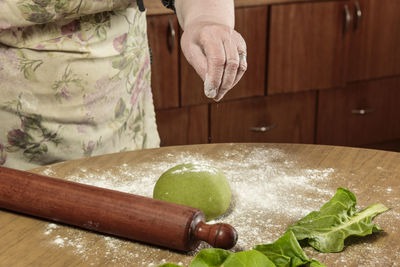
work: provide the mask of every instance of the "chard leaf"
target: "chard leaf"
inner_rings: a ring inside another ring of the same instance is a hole
[[[252,250],[233,253],[226,250],[210,248],[201,250],[192,261],[188,267],[275,267],[275,264],[270,260],[263,254],[258,251]]]
[[[304,252],[301,247],[292,231],[288,231],[281,237],[272,244],[257,245],[252,249],[259,251],[269,258],[277,267],[292,267],[301,266],[306,264],[310,264],[315,267],[320,266],[326,266],[313,259],[309,259]]]
[[[276,265],[263,254],[261,252],[254,250],[249,250],[231,254],[224,262],[221,266],[222,267],[275,267]]]
[[[224,262],[232,253],[228,251],[223,249],[213,248],[208,248],[210,249],[205,249],[201,250],[191,262],[189,266],[190,267],[217,267],[221,266]]]
[[[338,188],[337,192],[330,201],[323,205],[320,211],[313,211],[296,223],[288,227],[288,231],[292,231],[298,240],[302,240],[307,239],[309,244],[318,251],[323,252],[339,252],[343,250],[344,246],[344,240],[350,236],[365,236],[374,232],[382,230],[376,224],[372,224],[372,219],[377,215],[389,209],[381,204],[376,204],[358,212],[356,208],[356,199],[353,193],[343,188]]]
[[[308,265],[311,267],[327,267],[327,266],[314,259],[311,259],[311,260]]]

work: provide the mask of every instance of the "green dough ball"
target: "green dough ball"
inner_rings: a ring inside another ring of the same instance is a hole
[[[182,164],[174,167],[163,173],[158,180],[154,188],[153,197],[157,199],[184,205],[200,209],[205,215],[207,221],[216,218],[224,213],[229,207],[231,199],[231,191],[230,186],[223,172],[216,168],[208,165],[190,164]]]

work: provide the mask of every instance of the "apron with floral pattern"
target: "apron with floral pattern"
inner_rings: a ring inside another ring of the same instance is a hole
[[[27,169],[66,160],[122,151],[158,147],[159,143],[150,84],[150,59],[146,31],[146,17],[132,1],[102,0],[90,1],[68,0],[0,0],[0,165],[20,169]]]

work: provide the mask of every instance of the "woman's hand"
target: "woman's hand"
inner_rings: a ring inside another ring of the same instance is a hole
[[[226,93],[236,85],[243,75],[247,68],[246,53],[246,43],[240,34],[230,27],[226,25],[213,22],[201,21],[196,20],[185,26],[181,41],[182,50],[186,58],[203,80],[204,82],[204,91],[206,96],[217,101],[221,100]]]

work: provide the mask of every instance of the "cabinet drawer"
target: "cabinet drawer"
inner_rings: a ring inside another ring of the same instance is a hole
[[[208,105],[202,105],[200,106],[196,106],[163,110],[156,111],[156,117],[157,125],[161,140],[161,146],[195,144],[208,143]]]
[[[357,146],[381,142],[400,138],[400,113],[399,109],[400,97],[400,78],[387,79],[356,83],[341,89],[324,90],[319,93],[317,129],[317,143],[322,144]]]
[[[314,143],[315,108],[316,92],[310,91],[311,92],[262,97],[216,104],[211,104],[211,142],[283,142]]]

